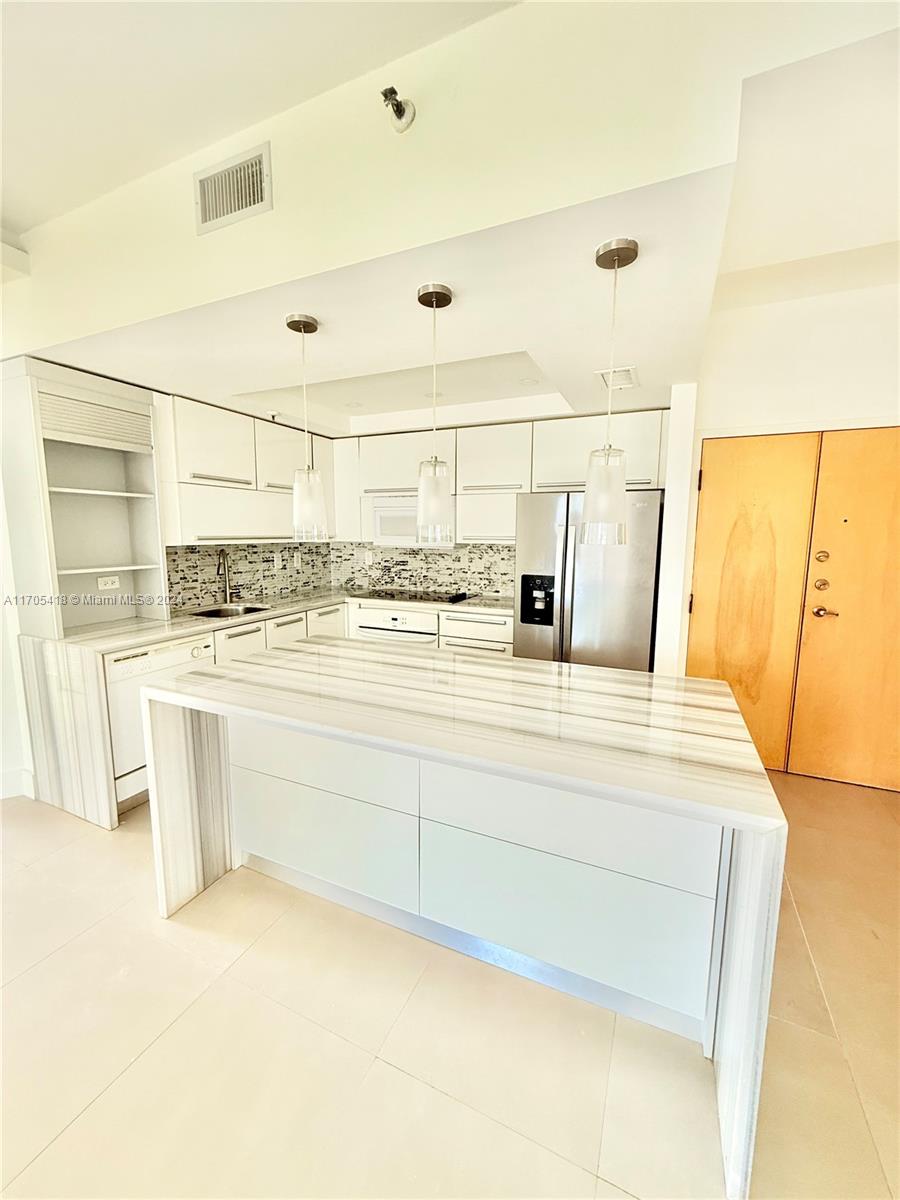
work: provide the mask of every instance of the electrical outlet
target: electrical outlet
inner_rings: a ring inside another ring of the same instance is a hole
[[[273,554],[273,566],[276,571],[280,570],[282,565],[282,557],[281,552],[275,551]]]
[[[366,566],[372,566],[374,561],[374,553],[370,550],[366,550],[364,556],[364,561]]]
[[[301,563],[301,555],[299,550],[294,550],[293,555],[293,565],[295,569],[300,569]]]
[[[120,583],[118,575],[109,575],[97,577],[97,585],[98,591],[115,590],[119,589]]]

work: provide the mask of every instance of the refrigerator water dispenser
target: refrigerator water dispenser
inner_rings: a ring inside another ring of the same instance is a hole
[[[520,620],[527,624],[552,626],[554,622],[554,576],[523,574],[521,578]]]

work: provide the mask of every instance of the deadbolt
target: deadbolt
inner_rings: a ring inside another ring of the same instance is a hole
[[[823,562],[827,561],[830,556],[828,550],[821,550],[815,553],[815,557],[816,561]]]
[[[812,608],[813,615],[818,618],[822,618],[827,616],[834,617],[838,617],[840,613],[829,610],[823,606]]]
[[[828,580],[823,578],[815,579],[814,586],[815,588],[820,591],[828,589],[830,585]]]

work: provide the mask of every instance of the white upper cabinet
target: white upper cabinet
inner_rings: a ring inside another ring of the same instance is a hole
[[[292,491],[294,471],[306,465],[305,435],[302,431],[258,419],[254,421],[256,442],[256,476],[258,489],[268,491]]]
[[[606,418],[601,415],[534,422],[533,491],[579,490],[584,488],[590,450],[602,447],[606,441]],[[660,449],[661,412],[653,411],[613,414],[611,435],[613,446],[625,451],[627,487],[657,487]]]
[[[335,519],[334,538],[339,541],[362,541],[359,468],[359,438],[341,438],[332,442],[334,477],[334,505]]]
[[[286,542],[293,539],[291,494],[204,485],[178,484],[178,535],[172,544],[251,542],[275,541]]]
[[[415,432],[361,437],[360,441],[359,460],[360,489],[363,496],[406,492],[411,493],[417,491],[419,464],[432,456],[433,436],[431,431]],[[449,463],[453,492],[455,489],[456,430],[438,430],[437,435],[437,457]]]
[[[468,493],[503,491],[530,491],[531,480],[532,422],[462,428],[457,431],[457,493],[461,495]]]
[[[327,529],[329,536],[333,538],[335,534],[335,487],[333,441],[328,438],[317,435],[312,435],[312,464],[320,472],[323,483],[326,509]]]
[[[516,534],[517,492],[509,491],[458,494],[456,500],[457,511],[456,530],[456,540],[461,543],[514,543]]]
[[[183,483],[252,488],[256,487],[254,419],[248,416],[176,396],[174,402],[175,432],[178,478]]]

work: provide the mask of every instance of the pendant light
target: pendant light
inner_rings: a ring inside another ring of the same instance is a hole
[[[453,545],[453,506],[451,477],[448,463],[438,458],[436,434],[437,366],[437,310],[449,306],[452,300],[452,291],[446,284],[428,283],[418,289],[417,298],[419,303],[432,310],[432,456],[419,464],[416,541],[418,545]]]
[[[295,470],[293,486],[293,535],[296,542],[320,542],[328,540],[327,518],[323,484],[320,472],[312,467],[311,440],[309,430],[306,369],[306,336],[317,331],[319,322],[313,317],[303,314],[292,314],[286,317],[287,328],[301,335],[301,358],[305,445],[305,468]]]
[[[613,447],[611,439],[611,422],[615,372],[615,340],[618,270],[635,262],[640,247],[634,239],[620,238],[605,242],[596,251],[595,259],[597,267],[613,272],[610,342],[610,363],[607,381],[607,413],[605,445],[591,451],[588,463],[580,538],[582,544],[609,546],[626,544],[626,464],[624,451]]]

